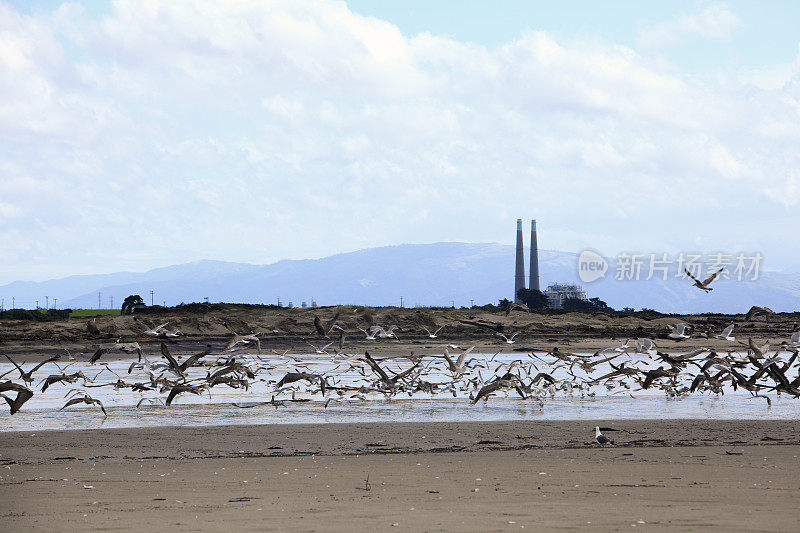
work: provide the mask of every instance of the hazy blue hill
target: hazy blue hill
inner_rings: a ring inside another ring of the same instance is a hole
[[[464,305],[493,302],[512,295],[514,250],[509,244],[434,243],[380,247],[335,255],[315,260],[284,260],[268,265],[257,265],[216,261],[202,261],[160,268],[141,273],[123,272],[101,275],[76,276],[39,283],[17,282],[0,287],[0,294],[8,303],[13,295],[20,301],[44,300],[44,295],[59,299],[59,307],[96,307],[98,290],[102,292],[105,305],[112,294],[118,306],[128,294],[140,294],[147,302],[150,290],[155,291],[155,301],[171,304],[203,300],[254,303],[276,303],[279,296],[283,303],[315,300],[320,305],[343,303],[370,305],[399,305],[401,295],[406,305]],[[691,286],[686,280],[615,281],[613,263],[605,280],[583,285],[591,298],[596,295],[614,307],[652,308],[667,312],[744,312],[753,304],[769,306],[776,310],[800,310],[800,274],[766,273],[756,282],[717,281],[713,292],[705,294]],[[576,254],[540,249],[540,268],[542,287],[551,282],[577,282]]]

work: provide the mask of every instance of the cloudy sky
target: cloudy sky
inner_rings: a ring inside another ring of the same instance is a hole
[[[634,1],[599,7],[598,2],[475,2],[304,1],[129,1],[78,3],[0,1],[0,283],[122,270],[139,270],[202,259],[266,263],[285,258],[306,258],[388,244],[452,241],[513,243],[515,218],[539,219],[541,247],[574,252],[590,246],[612,256],[620,252],[761,251],[766,269],[799,271],[797,211],[800,193],[800,4],[791,2],[663,2],[660,8]]]

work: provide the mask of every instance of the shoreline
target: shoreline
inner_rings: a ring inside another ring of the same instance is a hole
[[[69,456],[78,459],[92,457],[94,452],[101,449],[107,458],[118,457],[109,453],[120,448],[127,452],[117,458],[151,457],[155,448],[166,455],[185,456],[186,448],[198,451],[192,458],[205,458],[212,449],[215,455],[228,454],[232,457],[247,456],[281,456],[433,453],[484,450],[569,449],[594,448],[594,426],[617,429],[605,433],[615,441],[615,449],[661,447],[800,445],[800,420],[707,420],[703,419],[647,420],[627,420],[400,422],[194,426],[165,426],[137,428],[0,432],[0,463],[11,461],[52,460],[63,455],[64,445],[70,449]]]

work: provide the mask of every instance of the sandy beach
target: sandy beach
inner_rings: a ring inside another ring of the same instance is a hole
[[[794,421],[792,397],[773,398],[774,405],[730,392],[717,401],[708,393],[681,402],[621,390],[619,396],[548,400],[542,411],[502,397],[472,408],[464,390],[458,400],[422,404],[421,410],[451,408],[455,421],[406,422],[416,400],[363,401],[344,396],[329,409],[321,403],[241,409],[230,402],[266,402],[278,379],[297,363],[274,355],[290,348],[308,353],[314,315],[329,319],[336,309],[256,311],[224,306],[203,315],[175,311],[149,319],[169,321],[187,333],[168,349],[183,358],[213,345],[220,350],[230,337],[229,329],[263,332],[260,348],[275,369],[252,380],[252,396],[225,396],[227,389],[215,389],[216,406],[191,405],[185,395],[171,409],[156,405],[139,410],[128,404],[139,396],[110,388],[90,390],[109,404],[108,425],[97,408],[57,411],[69,386],[59,385],[35,397],[0,435],[0,514],[6,529],[17,531],[133,530],[460,531],[572,530],[582,526],[606,532],[638,528],[687,531],[792,531],[800,526],[795,510],[800,502],[800,422]],[[738,346],[718,339],[694,338],[679,342],[663,337],[674,317],[652,319],[573,314],[553,315],[477,313],[470,310],[432,310],[340,308],[349,354],[369,351],[386,366],[397,356],[442,354],[444,344],[476,345],[476,353],[504,352],[494,364],[558,347],[564,353],[590,353],[604,346],[618,345],[628,336],[653,336],[663,350],[676,354],[700,347],[723,350]],[[64,362],[89,371],[86,362],[99,344],[117,338],[140,342],[145,355],[159,359],[161,339],[146,338],[131,317],[97,318],[101,334],[88,334],[85,319],[37,324],[7,323],[2,330],[3,351],[30,363],[60,353]],[[792,315],[771,321],[742,324],[742,333],[778,343],[794,328]],[[365,341],[356,327],[371,322],[401,324],[400,340]],[[102,359],[112,366],[89,366],[109,384],[115,372],[132,380],[124,354],[110,353]],[[712,332],[740,316],[691,317],[698,328]],[[744,418],[763,416],[771,420],[704,419],[725,406],[743,410]],[[338,417],[377,408],[374,422],[342,423]],[[42,417],[76,422],[65,432],[36,426]],[[515,345],[503,345],[492,332],[525,330]],[[594,426],[602,426],[617,445],[601,447],[594,442]],[[295,423],[310,410],[332,417],[323,423]],[[438,339],[428,338],[421,326],[447,326]],[[144,428],[141,417],[163,416]],[[662,406],[654,412],[640,413],[642,405]],[[75,429],[86,420],[100,429]],[[497,415],[501,421],[469,419]],[[541,412],[555,419],[533,420]],[[206,369],[192,369],[200,380]],[[306,353],[301,368],[314,358]]]
[[[594,421],[420,424],[355,424],[246,426],[69,432],[0,432],[0,482],[4,496],[0,502],[0,514],[8,530],[222,530],[331,531],[335,530],[498,531],[572,529],[585,526],[606,531],[629,530],[633,527],[664,530],[789,531],[798,528],[799,487],[800,422],[614,421],[616,445],[601,448],[592,443]]]

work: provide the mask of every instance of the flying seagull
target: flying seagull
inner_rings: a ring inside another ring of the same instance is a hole
[[[496,333],[496,335],[503,338],[505,343],[510,344],[514,344],[514,338],[522,331],[517,331],[509,337],[501,333]]]
[[[176,396],[179,394],[187,392],[198,395],[202,394],[205,389],[206,388],[202,385],[179,384],[172,387],[165,403],[166,406],[170,406]]]
[[[652,339],[646,338],[634,339],[635,349],[635,353],[640,354],[645,354],[654,355],[656,351],[657,347],[655,343]]]
[[[432,339],[437,338],[437,334],[446,326],[442,326],[437,329],[432,333],[427,327],[423,326],[422,329],[423,329],[427,332],[428,336],[428,337]]]
[[[468,368],[467,365],[470,363],[465,363],[465,359],[468,354],[476,347],[474,345],[469,348],[462,351],[458,358],[456,362],[452,360],[448,351],[447,347],[445,347],[444,354],[443,356],[447,363],[450,371],[456,374],[462,374],[466,372]]]
[[[794,348],[800,347],[800,330],[798,330],[791,335],[789,343],[787,345]]]
[[[375,325],[370,327],[370,332],[380,338],[391,338],[398,339],[397,335],[393,332],[400,327],[396,325],[392,325],[385,329],[383,327]]]
[[[515,381],[511,379],[496,379],[482,387],[474,398],[472,398],[471,404],[474,405],[481,399],[488,400],[488,397],[497,391],[512,388],[517,385]]]
[[[731,335],[735,325],[736,324],[732,323],[724,329],[721,334],[715,335],[715,338],[720,338],[718,339],[726,340],[731,342],[735,341],[735,337]]]
[[[90,358],[90,364],[94,364],[104,354],[114,350],[119,350],[128,354],[137,353],[138,355],[138,360],[141,361],[142,353],[140,345],[136,342],[124,343],[118,340],[114,343],[108,343],[100,344],[98,349]]]
[[[601,445],[612,444],[613,446],[614,442],[610,439],[602,434],[599,427],[595,427],[595,441],[599,444]]]
[[[724,269],[723,267],[717,271],[709,276],[704,280],[702,282],[696,278],[690,273],[688,269],[684,269],[686,274],[694,281],[694,285],[707,293],[713,289],[708,286],[712,282],[721,274]]]
[[[164,329],[170,322],[166,322],[153,328],[147,328],[143,333],[150,336],[160,336],[164,334]]]
[[[235,334],[228,343],[225,348],[225,351],[232,351],[236,350],[238,345],[246,345],[250,344],[255,343],[259,354],[261,353],[261,345],[260,340],[257,336],[261,333],[257,333],[250,335],[241,335]]]
[[[72,405],[80,403],[84,403],[88,405],[95,405],[99,406],[103,413],[106,418],[107,414],[101,401],[93,398],[87,395],[75,397],[69,400],[60,410],[62,410]]]
[[[77,379],[82,378],[85,384],[86,380],[86,376],[81,372],[79,371],[72,374],[66,374],[62,372],[61,374],[53,374],[44,379],[42,382],[43,383],[41,391],[43,392],[47,390],[50,386],[56,383],[61,382],[73,383],[77,381]]]
[[[327,355],[328,354],[326,350],[332,345],[333,345],[333,341],[321,347],[319,347],[309,342],[307,342],[315,351],[315,353],[319,354],[323,354]]]
[[[750,321],[754,320],[757,316],[764,315],[766,321],[768,321],[770,315],[774,314],[774,311],[766,307],[752,306],[746,315],[744,320]]]
[[[337,310],[333,317],[328,321],[324,325],[318,316],[314,316],[314,321],[313,321],[315,329],[320,336],[327,338],[329,334],[334,327],[339,327],[335,325],[340,315],[340,310]]]
[[[33,367],[30,371],[26,372],[13,360],[5,353],[5,356],[16,368],[19,372],[23,381],[29,384],[33,382],[32,374],[44,365],[50,362],[56,361],[60,359],[60,355],[56,355],[49,358]]]
[[[101,333],[100,329],[97,326],[95,317],[91,319],[86,322],[86,327],[89,334],[94,336],[95,335],[100,335]]]
[[[674,326],[672,325],[667,325],[667,327],[670,331],[668,338],[677,340],[686,339],[690,338],[690,336],[685,334],[686,330],[691,327],[689,324],[684,323],[680,323]]]
[[[10,414],[13,415],[21,408],[21,406],[33,396],[33,392],[26,387],[9,381],[0,383],[0,393],[8,391],[13,391],[17,392],[17,396],[14,400],[2,394],[0,394],[10,406]]]
[[[376,340],[376,336],[379,330],[374,330],[370,329],[369,331],[360,327],[357,328],[362,331],[366,336],[366,340]]]
[[[514,303],[513,302],[508,304],[505,311],[505,316],[508,316],[512,311],[517,310],[525,312],[529,312],[530,311],[528,307],[524,304],[520,304]]]
[[[167,359],[169,367],[168,370],[181,377],[184,377],[185,372],[193,365],[202,358],[210,354],[212,350],[207,350],[193,355],[180,364],[177,361],[171,354],[166,344],[162,342],[160,348],[163,356]]]
[[[173,329],[175,330],[169,331],[163,331],[161,337],[164,337],[170,339],[176,338],[184,334],[177,328]]]

